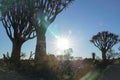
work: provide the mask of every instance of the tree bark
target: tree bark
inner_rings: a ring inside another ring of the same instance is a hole
[[[102,58],[104,62],[106,59],[106,51],[102,51]]]
[[[21,49],[23,42],[19,40],[13,40],[13,45],[12,50],[11,59],[15,61],[12,62],[15,62],[20,61],[20,57]]]
[[[47,55],[46,54],[46,35],[45,37],[46,30],[43,30],[40,26],[39,29],[37,29],[36,33],[37,31],[37,40],[35,54],[35,60],[39,60],[41,56]],[[39,30],[40,30],[40,31],[39,32]],[[41,31],[42,30],[44,31]]]
[[[41,20],[41,22],[39,26],[37,23],[36,27],[36,31],[37,39],[36,43],[35,56],[35,64],[38,65],[39,65],[39,63],[46,55],[46,36],[45,36],[48,26],[52,23],[50,23],[47,21]]]

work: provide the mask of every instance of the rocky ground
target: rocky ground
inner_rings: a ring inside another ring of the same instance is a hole
[[[81,80],[120,80],[120,65],[112,65],[108,66],[103,72],[98,71],[100,70],[95,70],[90,72],[80,79]]]
[[[94,76],[101,75],[98,77],[100,78],[96,80],[120,80],[120,65],[112,65],[110,66],[109,66],[104,70],[102,74],[98,74],[99,71],[94,71],[87,74],[84,78],[80,79],[81,80],[92,80],[96,77]],[[8,70],[6,67],[1,67],[0,65],[0,80],[33,80],[35,79],[30,79],[29,77],[22,75],[21,75],[18,73],[17,72]]]
[[[120,65],[110,65],[112,66],[108,66],[101,75],[99,79],[97,80],[120,80]]]
[[[16,72],[15,71],[11,71],[6,69],[6,71],[4,68],[0,67],[0,80],[27,80],[27,78],[22,76]]]

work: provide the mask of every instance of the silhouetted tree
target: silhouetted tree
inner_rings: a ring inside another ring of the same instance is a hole
[[[62,9],[65,9],[68,5],[69,4],[74,0],[35,0],[34,5],[35,5],[35,9],[33,10],[35,10],[34,19],[35,17],[34,24],[36,24],[36,27],[37,41],[35,53],[35,58],[36,60],[40,59],[41,54],[42,55],[45,55],[46,53],[46,38],[45,36],[47,29],[49,26],[55,19],[58,14],[64,10]]]
[[[71,48],[64,50],[64,54],[65,52],[64,56],[65,60],[69,60],[71,57],[72,52],[73,54],[73,49]]]
[[[109,59],[113,59],[118,58],[119,60],[120,56],[120,46],[118,49],[118,52],[114,52],[116,51],[112,49],[108,50],[107,55]]]
[[[114,50],[113,49],[109,49],[107,53],[107,58],[108,60],[112,58],[115,58],[116,54]]]
[[[108,50],[112,48],[115,44],[117,44],[120,40],[118,37],[118,35],[116,35],[107,31],[102,31],[104,32],[100,32],[96,35],[94,35],[90,41],[98,48],[99,48],[99,49],[102,53],[102,59],[105,60],[106,60],[106,54]]]
[[[15,61],[19,61],[20,59],[20,57],[21,47],[24,42],[30,39],[34,39],[32,38],[36,37],[35,28],[33,25],[31,17],[32,15],[30,11],[28,10],[29,8],[29,6],[25,4],[28,2],[25,0],[2,0],[1,3],[1,8],[3,8],[3,10],[1,10],[1,16],[2,16],[1,20],[4,27],[9,38],[12,42],[12,51],[11,58],[15,60]]]
[[[93,51],[92,55],[92,59],[95,60],[95,53]]]

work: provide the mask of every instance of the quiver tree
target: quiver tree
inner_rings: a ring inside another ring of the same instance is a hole
[[[106,54],[108,50],[112,48],[115,44],[117,44],[120,40],[118,37],[118,35],[116,35],[107,31],[102,31],[104,32],[99,32],[98,34],[94,35],[90,41],[102,52],[102,59],[105,60],[106,60]]]
[[[69,4],[74,0],[35,0],[34,3],[35,8],[34,11],[35,9],[34,17],[35,21],[34,19],[34,24],[36,24],[36,27],[37,41],[35,53],[35,58],[36,60],[40,59],[41,54],[42,55],[45,55],[46,53],[46,38],[45,36],[47,29],[49,26],[55,19],[58,14],[64,10],[62,9],[65,9],[68,5]]]
[[[22,44],[26,41],[30,39],[34,39],[32,38],[36,37],[35,28],[33,25],[32,21],[32,17],[31,17],[32,15],[28,9],[29,9],[29,6],[26,5],[26,1],[24,0],[10,0],[11,1],[12,1],[14,2],[10,4],[12,5],[8,5],[5,9],[6,10],[1,11],[2,15],[2,16],[1,20],[4,27],[9,38],[12,42],[12,49],[11,58],[15,60],[15,61],[19,61],[20,59],[20,55]],[[7,0],[3,0],[3,2],[5,1]],[[5,5],[3,4],[2,4],[3,6]],[[9,0],[8,0],[8,3],[9,1]]]

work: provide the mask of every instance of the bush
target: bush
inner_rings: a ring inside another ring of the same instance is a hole
[[[19,66],[12,65],[11,64],[9,69],[11,69],[11,68],[16,71],[20,73],[20,74],[24,76],[26,75],[26,76],[31,78],[31,80],[37,80],[41,79],[46,80],[78,80],[91,70],[95,67],[93,65],[82,60],[76,60],[72,61],[68,60],[64,61],[58,60],[55,56],[51,55],[45,55],[47,56],[43,56],[39,59],[42,59],[36,63],[38,64],[34,63],[34,60],[21,60],[19,64]]]

